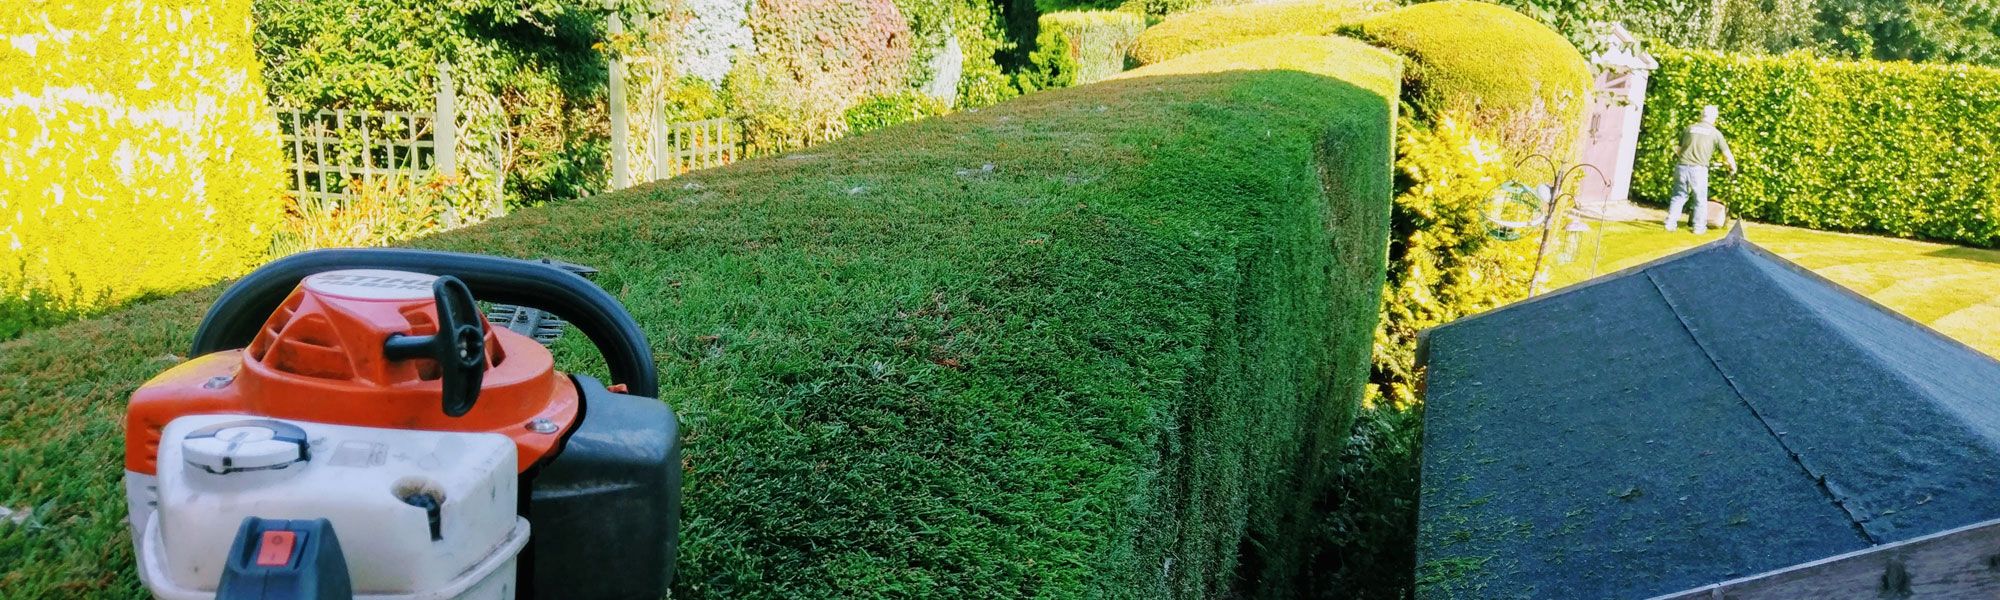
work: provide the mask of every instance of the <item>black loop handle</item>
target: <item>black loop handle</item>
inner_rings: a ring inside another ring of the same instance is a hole
[[[605,360],[613,382],[625,384],[629,394],[658,398],[658,376],[647,339],[630,314],[609,294],[581,276],[550,265],[530,261],[473,254],[407,249],[333,249],[304,252],[276,260],[250,273],[227,289],[209,310],[197,330],[190,357],[247,346],[269,315],[276,310],[303,278],[322,272],[343,269],[388,269],[452,276],[462,281],[475,296],[486,301],[532,307],[548,311],[570,323],[591,340]]]
[[[461,280],[448,275],[438,277],[433,286],[436,310],[438,315],[437,333],[427,336],[392,334],[384,343],[384,355],[392,361],[426,358],[437,361],[440,371],[443,411],[447,416],[458,417],[467,413],[475,403],[488,365],[486,359],[485,330],[479,319],[477,305],[470,290]]]

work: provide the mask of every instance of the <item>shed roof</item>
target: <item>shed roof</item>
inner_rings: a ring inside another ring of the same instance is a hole
[[[2000,363],[1746,241],[1739,229],[1720,242],[1436,329],[1426,340],[1427,388],[1419,544],[1419,597],[1648,598],[2000,517]]]

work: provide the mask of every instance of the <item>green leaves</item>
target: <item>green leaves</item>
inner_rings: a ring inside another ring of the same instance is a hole
[[[12,75],[16,87],[0,101],[0,339],[28,326],[41,326],[150,295],[178,291],[238,274],[264,257],[280,215],[278,183],[284,180],[275,127],[249,46],[249,2],[240,0],[203,8],[177,8],[158,1],[122,0],[109,2],[37,3],[24,10],[0,12],[0,29],[14,36],[13,43],[0,48],[0,71]]]
[[[1800,55],[1757,57],[1671,50],[1658,52],[1663,67],[1653,75],[1637,159],[1634,195],[1660,201],[1670,192],[1674,150],[1681,130],[1696,120],[1701,106],[1716,103],[1722,111],[1722,127],[1744,171],[1737,178],[1716,178],[1713,196],[1747,218],[1826,230],[1871,232],[1992,247],[2000,242],[2000,184],[1986,175],[2000,166],[2000,72],[1976,67],[1872,62],[1840,62]]]
[[[845,120],[851,133],[861,133],[923,118],[945,114],[949,109],[943,102],[916,91],[905,91],[897,93],[873,96],[866,98],[845,112]]]
[[[1127,52],[1145,28],[1144,19],[1135,13],[1110,11],[1072,11],[1047,14],[1039,18],[1040,31],[1035,51],[1030,54],[1030,68],[1020,75],[1020,87],[1025,90],[1050,89],[1098,81],[1124,71]]]
[[[1375,355],[1375,380],[1383,397],[1397,406],[1416,404],[1414,352],[1419,332],[1458,318],[1509,303],[1526,293],[1537,237],[1508,242],[1492,237],[1487,215],[1491,194],[1508,180],[1509,163],[1494,141],[1483,138],[1468,125],[1466,115],[1446,115],[1430,125],[1406,117],[1398,124],[1397,165],[1400,191],[1395,199],[1388,282]]]

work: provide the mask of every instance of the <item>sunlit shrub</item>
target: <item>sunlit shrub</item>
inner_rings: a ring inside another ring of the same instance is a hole
[[[1425,329],[1514,301],[1527,293],[1537,240],[1532,236],[1508,242],[1495,235],[1487,216],[1493,192],[1509,178],[1509,162],[1500,144],[1477,135],[1461,117],[1447,114],[1429,125],[1406,117],[1399,125],[1397,169],[1399,188],[1392,219],[1388,283],[1376,345],[1375,380],[1384,399],[1397,404],[1414,404],[1414,354],[1418,334]]]
[[[858,133],[882,128],[927,117],[942,115],[949,109],[942,101],[916,91],[905,91],[893,94],[873,96],[862,101],[846,111],[844,118],[851,133]]]
[[[62,314],[91,312],[145,295],[184,289],[240,273],[266,256],[280,213],[278,190],[282,177],[276,132],[251,46],[250,2],[238,0],[198,5],[150,0],[114,0],[66,3],[32,3],[0,12],[0,72],[9,76],[0,89],[0,291],[0,321],[48,322]]]
[[[1031,66],[1022,78],[1024,89],[1048,89],[1095,82],[1124,71],[1128,51],[1145,27],[1144,19],[1137,14],[1113,11],[1072,11],[1047,14],[1040,17],[1036,51],[1030,55]]]

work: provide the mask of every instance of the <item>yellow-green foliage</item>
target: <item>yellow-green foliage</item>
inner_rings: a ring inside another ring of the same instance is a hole
[[[1398,52],[1411,59],[1405,74],[1405,98],[1416,110],[1418,118],[1429,120],[1447,112],[1465,111],[1475,130],[1494,132],[1510,150],[1549,154],[1562,161],[1573,156],[1577,131],[1587,108],[1591,77],[1587,62],[1578,50],[1561,35],[1529,17],[1502,6],[1467,0],[1454,0],[1413,5],[1360,21],[1351,31],[1363,39]]]
[[[1389,98],[1396,97],[1402,71],[1394,55],[1348,38],[1299,35],[1290,35],[1260,39],[1124,72],[1113,79],[1209,73],[1231,71],[1294,70],[1312,73],[1337,71],[1342,81]]]
[[[1278,2],[1220,6],[1173,16],[1141,33],[1131,52],[1131,58],[1140,65],[1153,64],[1191,53],[1228,46],[1260,38],[1292,34],[1323,35],[1335,32],[1357,19],[1394,7],[1390,0],[1291,0]]]
[[[1510,303],[1525,294],[1539,237],[1532,236],[1505,242],[1493,236],[1486,216],[1493,190],[1509,179],[1510,159],[1493,139],[1484,139],[1459,116],[1447,114],[1427,126],[1406,117],[1399,125],[1397,169],[1402,187],[1395,201],[1389,280],[1377,342],[1377,381],[1383,397],[1402,406],[1415,402],[1413,365],[1417,335],[1423,330],[1472,314]]]
[[[1090,83],[1108,78],[1124,70],[1126,55],[1145,26],[1144,17],[1135,13],[1112,11],[1066,11],[1042,15],[1039,19],[1039,31],[1036,50],[1031,57],[1032,73],[1023,80],[1037,88],[1051,88]]]
[[[56,310],[91,311],[145,294],[184,289],[239,273],[268,254],[271,233],[280,218],[280,158],[251,40],[250,1],[103,0],[70,2],[32,2],[0,11],[0,71],[8,77],[0,86],[0,291],[0,335],[26,312]]]

